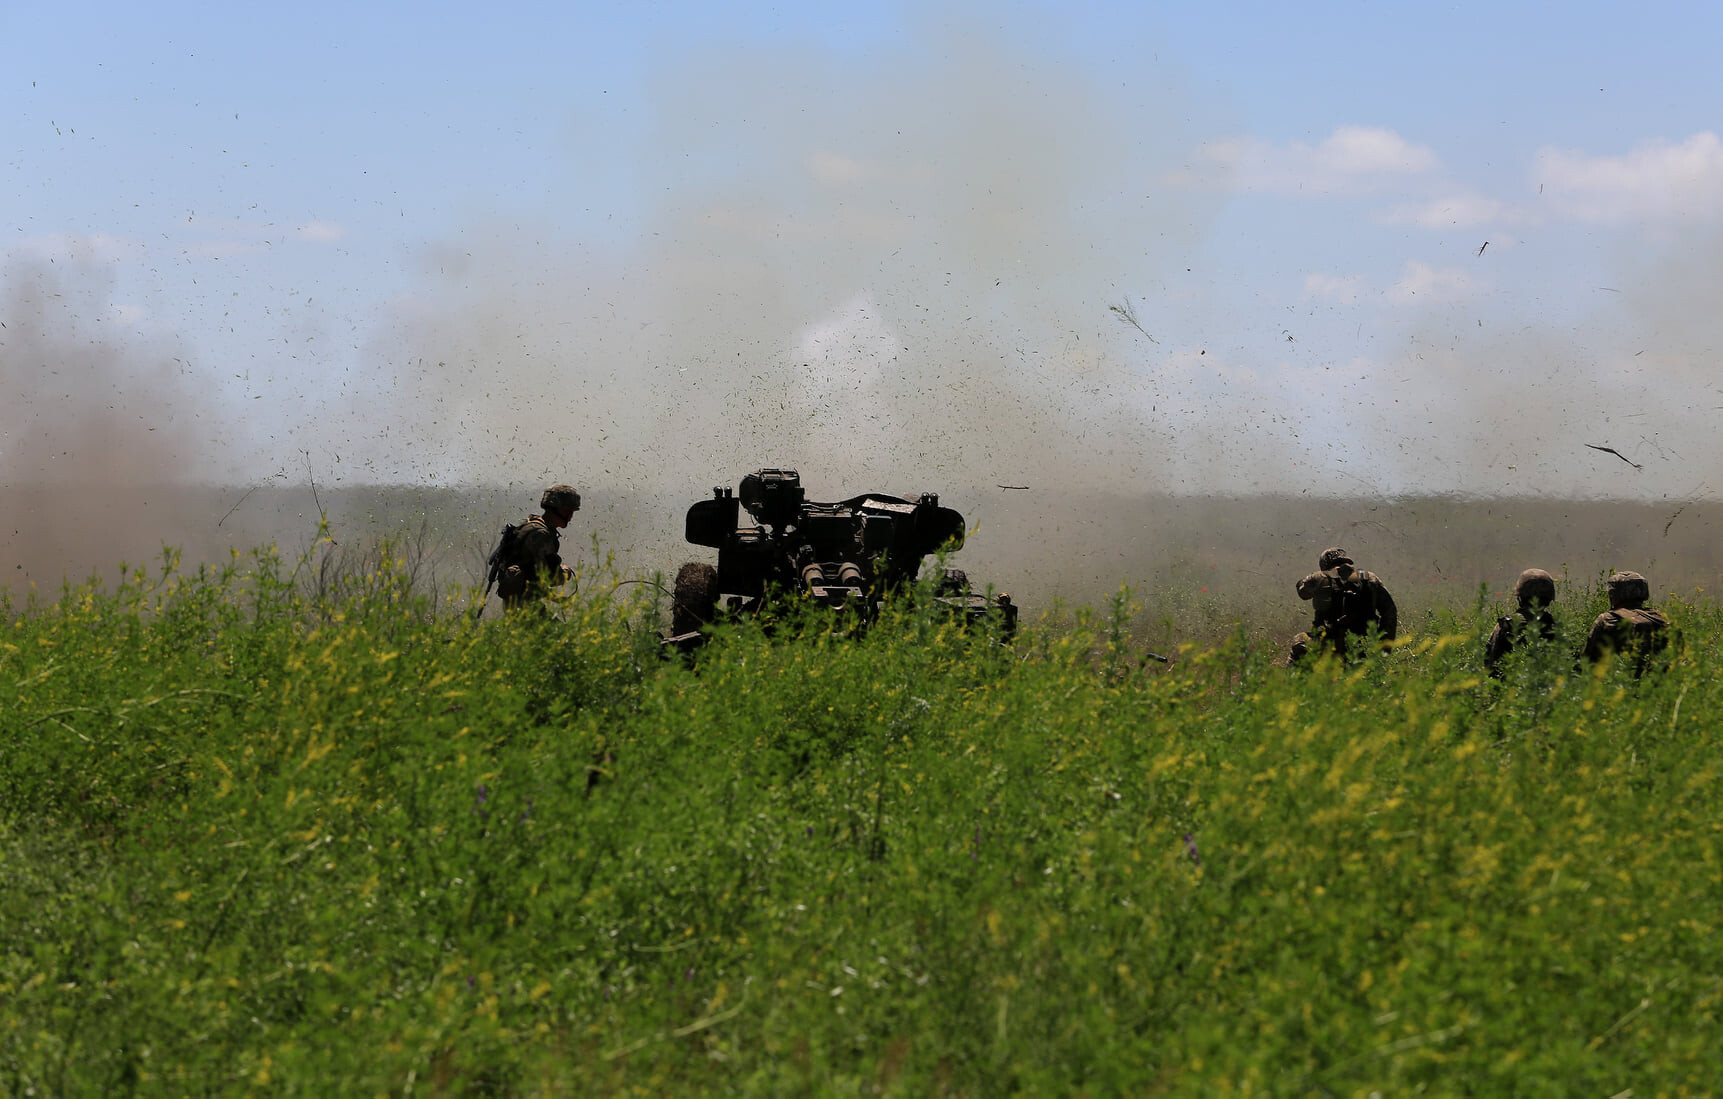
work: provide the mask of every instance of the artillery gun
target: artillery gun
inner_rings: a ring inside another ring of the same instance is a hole
[[[673,591],[671,634],[666,643],[689,649],[704,640],[703,629],[723,610],[734,615],[757,614],[778,599],[799,598],[816,602],[862,626],[876,618],[883,602],[912,592],[925,556],[962,547],[966,527],[961,513],[940,505],[937,494],[925,493],[914,499],[874,492],[831,503],[807,501],[796,470],[762,469],[743,477],[737,492],[724,485],[688,509],[684,530],[688,543],[717,549],[718,563],[688,562],[679,569]],[[931,585],[937,602],[970,623],[992,619],[1004,639],[1014,634],[1018,609],[1007,595],[973,593],[963,570],[946,567]],[[740,522],[743,509],[752,523]]]

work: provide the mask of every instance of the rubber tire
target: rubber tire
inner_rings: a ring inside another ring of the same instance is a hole
[[[671,615],[671,634],[675,636],[697,631],[711,621],[715,612],[719,593],[717,569],[711,564],[700,562],[690,562],[681,566],[675,579]]]

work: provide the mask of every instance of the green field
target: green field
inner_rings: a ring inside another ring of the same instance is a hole
[[[556,620],[474,621],[386,553],[343,573],[261,552],[182,574],[170,562],[27,606],[0,605],[0,1088],[15,1094],[1010,1094],[1704,1094],[1723,1082],[1723,884],[1718,607],[1700,599],[1659,601],[1685,635],[1672,668],[1637,682],[1617,667],[1576,673],[1570,655],[1602,599],[1595,585],[1563,588],[1561,643],[1520,657],[1500,684],[1482,676],[1481,641],[1498,609],[1476,603],[1418,614],[1397,650],[1354,667],[1288,672],[1278,650],[1248,630],[1145,663],[1129,596],[995,645],[933,614],[901,613],[858,639],[827,636],[822,621],[730,629],[689,664],[659,655],[657,591],[590,567]]]

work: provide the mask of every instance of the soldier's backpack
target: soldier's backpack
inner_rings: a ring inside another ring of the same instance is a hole
[[[1355,571],[1343,578],[1336,576],[1331,578],[1331,601],[1332,629],[1355,634],[1364,634],[1375,617],[1374,601],[1369,586],[1360,572]]]
[[[1643,672],[1649,660],[1661,653],[1668,646],[1668,619],[1656,611],[1640,608],[1620,608],[1615,611],[1625,628],[1617,634],[1619,647],[1632,651],[1635,657],[1635,676]]]
[[[497,543],[487,560],[487,577],[486,598],[487,602],[493,587],[505,601],[525,593],[527,577],[517,561],[518,554],[520,525],[511,523],[503,528]]]

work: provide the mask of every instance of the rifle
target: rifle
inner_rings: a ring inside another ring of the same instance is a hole
[[[504,527],[496,545],[487,559],[487,582],[483,600],[475,612],[475,621],[482,619],[482,615],[495,584],[505,569],[512,552],[518,528],[517,524],[510,523]]]

